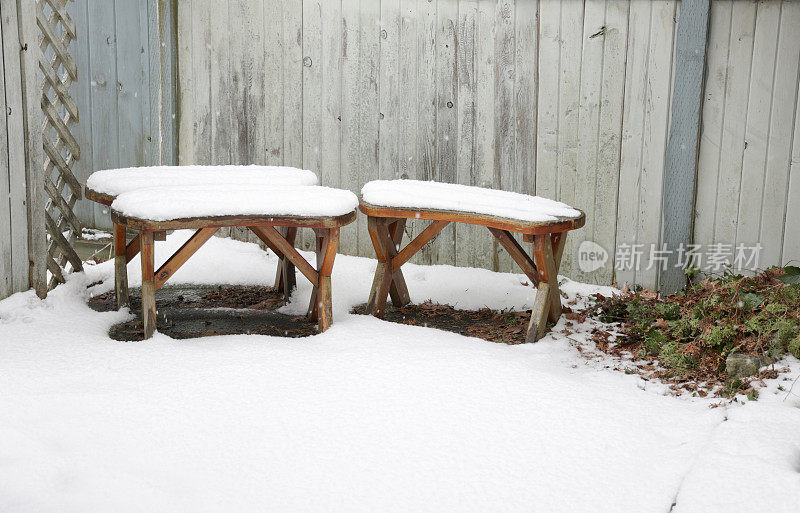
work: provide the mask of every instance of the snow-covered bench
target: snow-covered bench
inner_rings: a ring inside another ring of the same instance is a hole
[[[85,196],[92,201],[108,206],[121,194],[147,188],[158,187],[207,186],[212,187],[236,185],[251,187],[287,185],[317,185],[318,179],[312,171],[280,166],[236,165],[206,166],[191,165],[187,166],[157,166],[109,169],[94,172],[86,181]],[[128,262],[136,256],[140,249],[139,236],[127,244],[124,226],[114,225],[115,287],[117,306],[121,307],[129,304],[126,269]],[[281,258],[276,272],[275,287],[283,292],[287,301],[295,284],[295,268],[287,258]],[[286,227],[280,229],[281,234],[293,245],[298,228]],[[164,240],[165,231],[155,231],[153,240]]]
[[[121,193],[111,204],[112,221],[118,226],[139,231],[141,244],[142,286],[142,314],[145,339],[154,333],[156,322],[155,293],[177,270],[200,247],[219,229],[225,227],[245,227],[251,230],[271,249],[280,256],[290,261],[315,285],[309,308],[309,317],[317,320],[320,331],[326,330],[332,322],[331,293],[331,274],[339,239],[340,228],[356,220],[358,201],[353,192],[325,187],[291,186],[226,186],[214,185],[147,188]],[[196,229],[195,234],[158,269],[154,270],[153,232],[177,229]],[[303,227],[314,229],[317,236],[317,261],[315,267],[303,258],[288,239],[278,231],[276,227],[298,228]]]
[[[360,210],[368,216],[368,229],[379,261],[368,302],[368,311],[378,317],[382,317],[389,294],[395,306],[403,306],[411,300],[400,267],[430,241],[447,225],[452,222],[486,226],[537,288],[526,341],[536,341],[544,335],[548,319],[554,323],[561,315],[561,306],[557,275],[564,247],[566,232],[583,226],[585,219],[583,212],[562,203],[539,197],[463,185],[411,180],[379,180],[367,183],[362,189]],[[431,224],[401,250],[400,245],[407,219],[432,220]],[[533,243],[533,260],[513,237],[512,232],[523,234],[523,240]]]

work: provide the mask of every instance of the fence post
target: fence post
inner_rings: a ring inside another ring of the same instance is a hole
[[[672,293],[681,289],[687,282],[682,268],[677,267],[678,247],[692,242],[697,163],[699,148],[702,99],[704,90],[706,54],[710,13],[710,0],[682,0],[677,31],[675,68],[669,137],[666,153],[663,198],[662,242],[669,252],[667,269],[660,272],[659,289],[665,293]]]
[[[17,0],[19,31],[23,102],[25,112],[23,117],[25,130],[26,197],[28,220],[28,247],[30,267],[30,285],[39,297],[45,298],[47,292],[47,271],[46,266],[47,244],[45,222],[44,160],[42,134],[41,90],[38,79],[39,47],[37,43],[37,35],[35,3],[24,0]]]

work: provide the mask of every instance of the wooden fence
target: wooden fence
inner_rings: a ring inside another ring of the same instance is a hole
[[[146,12],[170,13],[177,31],[161,48],[176,48],[175,55],[160,56],[162,62],[176,59],[177,110],[161,109],[162,120],[177,116],[178,163],[254,163],[291,165],[315,170],[324,184],[356,190],[369,179],[402,177],[451,181],[544,195],[573,204],[587,211],[588,224],[571,238],[562,269],[572,277],[592,282],[635,282],[650,287],[659,286],[658,266],[637,270],[615,269],[616,246],[640,244],[646,251],[663,243],[665,166],[671,119],[677,32],[682,2],[674,0],[281,0],[139,0],[139,32]],[[800,233],[790,225],[800,208],[800,119],[797,115],[800,1],[719,0],[712,2],[692,240],[702,244],[762,243],[761,266],[800,258]],[[459,225],[443,232],[418,261],[512,270],[511,260],[484,233]],[[609,253],[606,265],[593,273],[581,273],[575,262],[576,249],[583,240],[596,242]],[[342,249],[348,253],[373,256],[364,222],[343,232]],[[148,52],[155,48],[152,38],[169,32],[148,20]],[[106,136],[93,129],[92,151],[116,151],[113,139],[101,148],[93,138]],[[120,40],[115,67],[119,70],[123,51]],[[109,114],[93,108],[92,120]],[[126,62],[145,62],[139,54]]]
[[[41,184],[43,169],[40,98],[37,80],[38,51],[34,4],[25,0],[1,0],[0,5],[0,31],[2,42],[0,57],[0,91],[0,109],[4,114],[4,120],[0,125],[0,216],[0,299],[33,286],[41,296],[46,290],[44,211],[44,192]]]
[[[77,64],[78,79],[72,89],[82,121],[76,126],[76,136],[83,151],[82,159],[72,168],[81,184],[95,170],[113,167],[140,166],[174,162],[174,97],[173,82],[175,71],[170,59],[174,42],[172,1],[142,0],[74,0],[67,3],[67,10],[77,25],[78,36],[70,48]],[[112,228],[107,207],[85,200],[76,204],[76,215],[85,226],[103,229]]]

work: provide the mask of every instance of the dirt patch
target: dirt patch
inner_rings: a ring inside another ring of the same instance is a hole
[[[530,316],[530,311],[496,311],[488,308],[474,311],[457,310],[451,306],[438,304],[428,301],[421,304],[413,304],[398,308],[388,305],[384,313],[384,320],[395,323],[434,328],[469,336],[480,338],[488,341],[513,345],[524,343]],[[353,313],[360,314],[366,314],[366,304],[354,308]]]
[[[253,334],[297,338],[310,336],[317,333],[317,324],[308,320],[305,316],[291,316],[274,311],[284,304],[282,294],[269,287],[233,286],[203,287],[199,286],[169,286],[161,289],[156,293],[157,319],[158,331],[176,339],[235,334]],[[131,307],[136,319],[112,326],[109,335],[112,339],[122,341],[137,341],[143,339],[143,330],[141,320],[141,289],[131,289]],[[116,309],[115,293],[111,291],[89,299],[89,306],[96,311],[112,311]]]

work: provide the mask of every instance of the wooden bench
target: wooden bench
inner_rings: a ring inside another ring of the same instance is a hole
[[[564,248],[567,231],[579,228],[585,223],[584,213],[561,203],[537,197],[461,185],[409,180],[372,181],[363,187],[359,209],[368,216],[368,228],[378,261],[367,307],[368,312],[378,317],[383,317],[388,295],[396,307],[408,304],[410,300],[401,267],[406,262],[451,222],[486,226],[537,289],[526,339],[530,342],[537,340],[545,334],[547,321],[556,322],[562,313],[557,275]],[[404,247],[399,249],[408,219],[419,219],[433,221]],[[521,233],[525,242],[533,242],[533,259],[529,256],[511,233]]]
[[[340,228],[354,221],[356,217],[357,198],[352,192],[322,187],[293,186],[277,187],[253,187],[244,188],[192,187],[143,189],[119,195],[111,204],[113,223],[122,228],[139,231],[139,245],[132,250],[134,255],[140,247],[142,272],[142,315],[145,338],[149,338],[156,329],[155,292],[219,229],[225,227],[244,227],[249,229],[281,258],[292,262],[314,286],[307,315],[317,321],[320,331],[326,330],[332,322],[331,275],[339,240]],[[154,268],[154,232],[178,229],[195,229],[196,233],[158,269]],[[280,233],[278,227],[293,229],[310,228],[316,232],[317,246],[316,268],[301,256],[287,236]],[[126,255],[124,261],[128,262],[133,255]],[[127,282],[117,286],[127,288]]]
[[[280,166],[238,166],[234,165],[204,166],[193,165],[189,166],[157,166],[107,169],[94,172],[87,180],[84,193],[88,199],[109,207],[118,195],[151,187],[216,186],[223,180],[226,186],[239,185],[256,186],[303,185],[310,186],[317,185],[318,179],[312,171]],[[140,252],[140,236],[127,243],[125,226],[114,224],[113,239],[115,262],[115,293],[118,308],[129,305],[127,281],[127,264]],[[289,259],[279,255],[280,261],[276,271],[275,288],[282,292],[286,302],[295,286],[295,268]],[[291,244],[295,243],[297,227],[279,227],[280,234]],[[166,231],[153,231],[154,240],[165,240]]]

